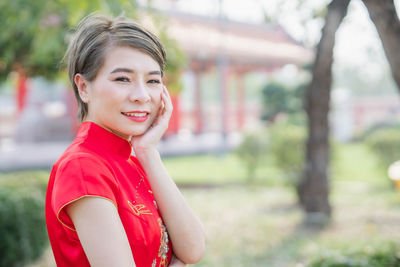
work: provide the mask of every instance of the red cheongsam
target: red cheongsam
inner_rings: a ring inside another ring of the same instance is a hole
[[[172,255],[171,243],[168,239],[168,233],[159,212],[144,170],[137,159],[131,155],[131,146],[127,141],[108,131],[92,122],[84,122],[80,127],[76,138],[71,145],[54,165],[51,173],[47,190],[45,211],[48,234],[56,262],[58,267],[69,267],[90,266],[73,224],[64,207],[72,202],[86,196],[100,197],[111,201],[116,207],[128,238],[136,266],[141,267],[168,266]]]

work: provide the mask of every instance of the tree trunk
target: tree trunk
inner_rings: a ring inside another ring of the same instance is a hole
[[[306,221],[319,223],[330,218],[331,214],[331,206],[329,202],[329,181],[328,177],[329,157],[329,145],[328,140],[329,132],[328,117],[332,75],[331,71],[333,59],[333,51],[335,39],[335,34],[347,12],[347,8],[350,0],[333,0],[329,5],[325,20],[325,24],[322,30],[322,36],[317,48],[317,53],[313,68],[313,77],[311,83],[306,92],[305,106],[308,117],[308,124],[309,132],[306,149],[306,164],[303,176],[298,188],[299,199],[301,204],[306,212]]]
[[[383,45],[384,50],[392,72],[393,77],[400,91],[400,88],[400,21],[397,15],[395,7],[393,0],[363,0],[364,3],[368,10],[371,19],[375,25]]]

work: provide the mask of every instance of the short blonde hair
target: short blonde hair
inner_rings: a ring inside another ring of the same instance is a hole
[[[69,78],[73,88],[78,105],[78,116],[80,121],[83,121],[88,112],[88,108],[87,103],[84,103],[80,97],[78,89],[74,81],[75,75],[79,73],[88,81],[93,81],[104,63],[106,50],[112,47],[116,47],[125,46],[137,49],[151,56],[160,66],[161,73],[163,73],[166,62],[166,53],[159,39],[153,34],[137,23],[123,16],[113,18],[99,14],[91,14],[80,21],[70,41],[68,48],[64,57],[67,61]]]

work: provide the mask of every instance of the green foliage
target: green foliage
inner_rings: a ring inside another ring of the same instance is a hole
[[[44,209],[45,187],[45,183],[34,176],[20,178],[18,175],[11,175],[4,178],[3,174],[0,178],[0,266],[20,266],[39,258],[48,243],[45,221]]]
[[[252,181],[255,177],[255,173],[261,162],[269,157],[273,165],[279,169],[283,176],[286,184],[294,186],[298,184],[303,168],[304,162],[306,133],[304,127],[298,126],[291,124],[275,124],[277,125],[272,125],[266,130],[255,132],[246,133],[242,142],[235,151],[235,153],[241,161],[246,166],[248,181]]]
[[[388,168],[391,163],[400,159],[400,130],[395,128],[383,128],[375,131],[369,134],[365,139],[366,143],[373,153],[375,154],[384,170]]]
[[[256,170],[260,163],[262,158],[267,154],[268,146],[268,137],[266,131],[260,131],[258,132],[253,132],[245,134],[242,142],[235,151],[235,153],[244,164],[246,166],[247,172],[248,181],[250,182],[254,180]]]
[[[361,141],[365,139],[369,136],[377,131],[390,129],[395,130],[400,132],[400,124],[399,122],[389,121],[390,122],[385,122],[377,123],[373,125],[366,130],[357,137],[357,140]]]
[[[168,18],[161,16],[157,13],[150,12],[153,21],[158,31],[158,35],[165,49],[167,57],[167,61],[165,69],[165,82],[169,90],[173,95],[177,95],[183,88],[183,85],[180,78],[184,67],[187,60],[186,56],[180,48],[178,42],[174,39],[170,38],[167,33],[168,22]]]
[[[101,11],[103,13],[115,16],[122,14],[134,18],[136,17],[136,2],[127,0],[94,0],[88,1],[68,0],[57,0],[53,1],[41,0],[32,1],[22,0],[0,1],[0,14],[1,24],[7,26],[0,33],[0,79],[6,78],[9,72],[13,69],[19,68],[24,70],[28,76],[41,75],[48,78],[55,78],[59,73],[59,63],[63,56],[67,46],[67,37],[69,28],[75,27],[78,22],[85,16],[93,12]],[[165,29],[162,29],[160,36],[165,45],[167,51],[168,59],[166,72],[170,73],[171,81],[182,66],[184,62],[184,55],[173,40],[169,39],[165,33]],[[178,89],[179,85],[172,85]]]
[[[92,0],[88,1],[72,0],[56,0],[52,1],[42,0],[29,1],[25,0],[0,1],[0,23],[7,26],[0,33],[0,81],[5,79],[12,70],[21,70],[28,76],[34,76],[39,75],[51,79],[58,77],[60,73],[60,62],[67,48],[69,28],[73,28],[85,16],[91,13],[99,11],[103,13],[115,16],[122,14],[133,18],[137,18],[136,2],[129,0]],[[160,19],[158,25],[160,31],[159,36],[165,47],[167,55],[166,75],[168,86],[173,94],[183,90],[180,81],[180,72],[185,62],[185,57],[175,41],[167,36],[165,20]],[[153,16],[153,20],[158,20],[157,16]]]
[[[262,119],[266,120],[273,121],[276,116],[281,113],[293,114],[300,112],[303,108],[303,96],[305,88],[305,84],[300,84],[296,86],[290,86],[280,82],[273,81],[265,86],[262,91],[263,99],[263,112]]]
[[[400,263],[399,246],[394,244],[395,243],[391,243],[378,248],[373,248],[369,247],[363,250],[359,250],[354,252],[339,252],[331,251],[327,252],[319,258],[313,261],[309,266],[312,267],[383,267],[381,266],[390,267],[399,267]]]
[[[273,159],[274,162],[284,175],[288,184],[295,186],[298,184],[304,165],[305,148],[306,132],[304,127],[288,124],[272,125],[269,130],[270,142],[269,154]]]
[[[268,120],[274,117],[279,113],[287,109],[286,97],[287,98],[286,92],[286,88],[283,84],[272,82],[267,85],[262,91],[263,95],[264,110],[263,111],[263,119]]]
[[[167,62],[165,70],[167,85],[169,90],[172,94],[177,95],[183,89],[183,85],[180,79],[182,73],[183,67],[186,62],[186,57],[182,50],[179,47],[177,42],[166,35],[163,31],[161,35],[160,33],[160,38],[165,48],[167,56]]]
[[[137,5],[135,0],[91,0],[87,1],[73,0],[61,0],[62,5],[67,9],[69,14],[68,19],[68,25],[73,27],[85,16],[91,13],[100,11],[103,13],[111,15],[116,16],[123,14],[129,17],[136,18],[136,7]]]
[[[13,1],[0,1],[0,18],[4,27],[0,34],[0,68],[1,78],[5,78],[12,68],[32,68],[36,67],[30,59],[30,57],[35,58],[34,46],[41,42],[43,46],[47,46],[45,42],[47,38],[43,39],[48,27],[45,22],[46,15],[45,12],[47,6],[52,3],[44,0],[32,1],[17,0]]]

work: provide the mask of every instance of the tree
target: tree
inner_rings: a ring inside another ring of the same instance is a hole
[[[276,118],[279,114],[285,114],[290,115],[302,113],[304,109],[303,105],[304,91],[306,85],[304,82],[300,82],[296,85],[291,85],[278,81],[272,81],[265,86],[262,90],[263,111],[262,115],[262,119],[270,122],[274,122]]]
[[[400,21],[394,4],[394,0],[363,0],[364,5],[367,7],[370,17],[372,21],[375,25],[382,43],[383,47],[385,53],[391,69],[394,80],[400,91],[400,57],[399,53],[400,49]]]
[[[306,159],[304,175],[298,189],[300,202],[307,214],[307,219],[314,221],[314,219],[326,221],[331,215],[331,206],[329,200],[329,181],[327,172],[329,164],[329,144],[328,140],[329,132],[328,118],[332,76],[333,51],[335,40],[335,34],[347,12],[347,8],[349,4],[350,0],[333,0],[328,6],[327,12],[321,38],[317,48],[317,53],[313,68],[313,75],[311,83],[307,89],[306,94],[305,106],[308,118],[308,126],[309,130],[306,148]]]
[[[0,19],[1,25],[6,25],[0,33],[0,82],[8,77],[11,71],[18,73],[16,91],[18,112],[23,110],[28,90],[25,77],[36,76],[42,76],[48,79],[55,79],[60,73],[60,63],[67,46],[69,29],[73,27],[85,16],[93,12],[98,11],[115,16],[122,14],[137,19],[137,5],[135,0],[92,0],[88,1],[72,0],[56,0],[52,1],[42,0],[29,1],[25,0],[15,0],[11,1],[0,1]],[[173,94],[180,91],[181,87],[179,83],[180,71],[185,61],[184,56],[177,44],[166,33],[166,26],[162,27],[159,25],[165,25],[165,19],[160,19],[159,15],[152,18],[159,21],[158,25],[159,35],[168,54],[165,72],[167,77],[165,81]],[[178,111],[176,102],[175,104],[174,115]]]
[[[263,112],[262,119],[270,121],[274,121],[275,118],[279,113],[287,111],[287,104],[289,96],[288,90],[284,84],[276,82],[270,82],[264,87],[262,92],[263,98]]]
[[[328,139],[329,133],[328,120],[330,93],[332,78],[333,49],[335,41],[335,34],[347,12],[347,8],[349,4],[350,0],[332,0],[328,7],[321,39],[317,47],[317,53],[313,68],[313,77],[310,85],[308,86],[305,98],[305,107],[308,117],[309,136],[307,141],[305,170],[300,184],[298,189],[300,202],[304,208],[308,215],[317,214],[322,214],[322,217],[330,217],[331,213],[331,206],[329,202],[329,180],[328,176],[329,162],[329,146]],[[367,7],[371,20],[375,25],[383,45],[384,50],[392,72],[393,77],[400,91],[400,56],[398,52],[400,49],[400,22],[394,4],[394,0],[363,0],[364,5]],[[278,12],[273,16],[267,12],[269,10],[264,8],[266,16],[275,22],[282,12]],[[297,1],[297,7],[299,8],[308,1]],[[321,16],[321,12],[316,12],[314,18],[306,18],[307,21]],[[281,4],[286,0],[280,0]]]
[[[16,70],[22,75],[31,76],[40,75],[50,79],[54,78],[59,72],[59,63],[66,49],[67,43],[66,36],[69,28],[73,26],[84,16],[94,11],[98,10],[115,15],[122,13],[123,9],[129,15],[133,15],[136,6],[130,1],[124,0],[112,1],[90,0],[92,1],[58,0],[51,1],[43,0],[30,1],[22,0],[16,0],[14,1],[4,1],[0,2],[0,17],[5,28],[0,33],[0,79],[4,79],[11,71]]]
[[[62,48],[63,40],[61,28],[65,28],[65,15],[59,12],[56,16],[53,9],[54,2],[49,2],[42,0],[28,2],[23,0],[18,0],[14,1],[2,1],[0,4],[0,17],[5,28],[0,32],[0,71],[2,79],[6,78],[9,72],[16,70],[23,71],[25,75],[36,74],[42,74],[43,69],[50,78],[54,73],[53,69],[57,69],[57,64],[53,62],[50,63],[51,59],[56,55],[62,54]],[[45,50],[46,57],[41,57]],[[43,59],[38,60],[39,56]]]

